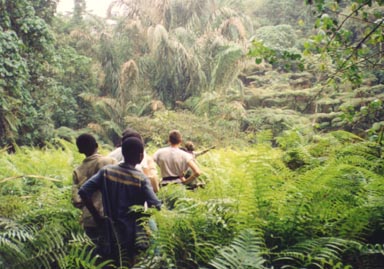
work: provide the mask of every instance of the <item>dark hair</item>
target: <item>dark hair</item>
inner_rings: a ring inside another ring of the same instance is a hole
[[[124,130],[122,134],[122,144],[125,140],[126,139],[130,137],[135,137],[142,141],[143,141],[142,136],[135,130],[131,128],[128,128]]]
[[[171,132],[170,130],[169,137],[169,141],[172,145],[176,145],[182,142],[182,137],[181,133],[177,130],[172,130]]]
[[[141,140],[136,137],[128,137],[123,141],[122,148],[122,153],[124,157],[124,161],[128,163],[136,165],[137,164],[141,162],[141,158],[144,151],[144,146],[142,140]]]
[[[77,137],[76,142],[79,152],[84,154],[87,156],[89,156],[95,153],[95,152],[98,147],[98,145],[95,138],[90,134],[84,133]]]
[[[195,150],[193,142],[189,141],[188,140],[185,144],[185,148],[189,151],[194,151]]]

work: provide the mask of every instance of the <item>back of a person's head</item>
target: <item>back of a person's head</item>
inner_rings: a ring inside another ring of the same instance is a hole
[[[181,133],[177,130],[172,130],[171,132],[170,130],[169,137],[169,141],[172,145],[176,145],[182,142],[182,137]]]
[[[98,147],[98,145],[95,138],[90,134],[84,133],[77,137],[76,142],[79,152],[84,154],[87,156],[93,155]]]
[[[130,137],[135,137],[141,140],[142,141],[143,141],[142,136],[135,130],[131,128],[128,128],[124,130],[122,134],[122,142],[126,141],[124,140]]]
[[[195,149],[194,145],[192,141],[187,141],[185,144],[185,148],[189,151],[194,151]]]
[[[144,146],[142,140],[136,137],[128,137],[123,141],[122,148],[122,153],[124,157],[125,162],[132,164],[137,164],[141,162],[144,150]]]

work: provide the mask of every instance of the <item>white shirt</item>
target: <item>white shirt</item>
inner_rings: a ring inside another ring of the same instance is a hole
[[[124,158],[122,152],[122,148],[120,147],[118,147],[107,155],[109,157],[111,157],[115,159],[120,163],[124,162]],[[143,172],[143,168],[144,169],[148,168],[148,164],[147,155],[144,149],[144,156],[142,161],[139,165],[138,163],[135,168]]]

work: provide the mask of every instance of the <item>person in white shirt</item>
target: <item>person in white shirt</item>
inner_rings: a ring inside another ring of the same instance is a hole
[[[147,154],[145,150],[144,151],[144,155],[143,159],[141,163],[137,164],[135,168],[144,173],[150,180],[153,189],[155,193],[158,192],[159,188],[158,176],[156,166],[152,158]],[[142,137],[138,132],[131,128],[128,128],[123,131],[122,136],[122,143],[123,143],[125,139],[131,137],[135,137],[143,141]],[[106,156],[111,157],[117,160],[118,162],[123,163],[124,159],[121,146],[119,147],[118,147]]]

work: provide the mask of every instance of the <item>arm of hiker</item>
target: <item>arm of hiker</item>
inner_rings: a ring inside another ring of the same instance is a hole
[[[94,220],[97,224],[101,224],[104,218],[100,215],[98,211],[95,207],[91,198],[92,197],[86,196],[82,196],[82,199],[84,204],[87,208],[91,214]]]
[[[82,208],[84,205],[79,195],[78,196],[79,186],[79,182],[78,177],[76,172],[74,170],[73,174],[72,179],[73,177],[72,192],[72,196],[71,200],[73,205],[77,208]]]
[[[153,189],[156,194],[159,190],[159,183],[157,171],[156,166],[156,164],[151,156],[147,156],[147,166],[145,167],[143,167],[143,172],[149,179]]]
[[[92,198],[93,193],[101,188],[101,184],[103,179],[103,169],[101,169],[100,171],[93,176],[79,189],[78,194],[81,198],[82,201],[89,211],[93,217],[96,223],[101,223],[103,219],[103,218],[95,207],[93,203]]]
[[[158,198],[154,192],[154,191],[148,178],[144,178],[146,179],[144,180],[141,188],[144,193],[145,197],[145,199],[150,207],[153,206],[157,208],[159,211],[161,208],[161,202]]]
[[[184,184],[187,184],[191,182],[195,179],[201,175],[201,171],[194,160],[190,160],[188,163],[189,168],[191,168],[192,172],[192,174],[187,178],[185,179],[183,176],[181,179]]]

